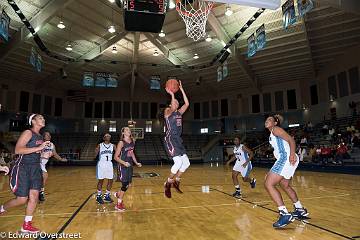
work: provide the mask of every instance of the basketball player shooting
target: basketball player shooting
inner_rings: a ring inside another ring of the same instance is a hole
[[[174,164],[171,168],[171,172],[167,180],[164,185],[164,191],[166,197],[171,198],[171,185],[180,193],[182,193],[179,187],[180,185],[180,177],[186,170],[190,166],[190,162],[185,149],[183,145],[183,141],[181,137],[182,131],[182,116],[189,106],[189,102],[181,83],[181,81],[177,82],[179,81],[172,79],[167,82],[165,91],[171,96],[171,105],[164,110],[164,116],[166,125],[165,146],[169,154],[173,158]],[[182,94],[185,104],[179,108],[179,102],[175,98],[174,94],[179,88]]]

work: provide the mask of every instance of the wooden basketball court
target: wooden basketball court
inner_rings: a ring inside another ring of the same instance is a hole
[[[277,218],[276,208],[268,196],[263,186],[264,178],[267,169],[255,168],[254,172],[258,183],[255,189],[241,183],[243,194],[243,200],[237,200],[229,195],[234,191],[231,179],[231,173],[230,169],[221,165],[217,167],[208,165],[200,166],[193,165],[184,176],[182,186],[185,194],[179,194],[173,191],[173,198],[168,199],[163,196],[163,183],[169,170],[169,166],[150,166],[134,169],[138,173],[152,172],[159,173],[160,177],[134,178],[133,187],[129,189],[124,200],[128,211],[122,213],[114,211],[114,204],[97,205],[93,194],[96,188],[95,167],[79,167],[49,168],[49,182],[46,190],[47,194],[45,203],[39,204],[34,217],[35,226],[48,233],[80,233],[83,239],[193,239],[302,239],[344,239],[360,238],[360,180],[359,176],[350,175],[297,171],[293,183],[303,204],[310,212],[310,219],[305,222],[296,221],[284,229],[276,230],[272,228],[272,224]],[[24,213],[24,206],[9,210],[6,215],[0,216],[0,232],[14,232],[18,231],[23,221]],[[4,202],[13,196],[8,189],[8,177],[0,176],[0,202]],[[286,202],[288,209],[292,209],[292,205],[286,197]],[[203,192],[202,186],[209,186],[209,192]],[[120,183],[114,183],[113,190],[119,188]]]

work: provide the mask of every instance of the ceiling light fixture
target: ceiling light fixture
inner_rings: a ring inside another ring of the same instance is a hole
[[[226,8],[225,15],[227,16],[231,16],[233,13],[233,11],[232,11],[230,6],[227,6]]]
[[[65,26],[63,21],[60,21],[57,26],[59,29],[63,29],[67,26]]]
[[[163,30],[161,30],[161,32],[159,34],[160,37],[165,37],[165,34]]]
[[[118,52],[116,46],[113,46],[112,51],[113,54],[116,54]]]
[[[157,50],[155,50],[155,53],[154,51],[153,56],[159,56],[159,54]]]
[[[195,53],[193,58],[196,59],[200,58],[199,57],[197,53]]]
[[[73,49],[71,44],[68,44],[65,49],[68,51],[72,51]]]

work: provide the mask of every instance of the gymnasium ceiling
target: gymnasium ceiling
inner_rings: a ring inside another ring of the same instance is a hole
[[[316,8],[309,13],[304,20],[300,20],[286,31],[283,28],[281,8],[275,11],[266,10],[238,40],[229,58],[229,77],[219,83],[215,82],[217,65],[206,69],[194,70],[183,68],[175,68],[174,65],[196,66],[209,63],[223,47],[223,43],[233,36],[258,9],[236,5],[230,5],[234,13],[230,16],[224,15],[226,4],[216,4],[207,22],[207,34],[212,37],[211,43],[204,40],[196,42],[186,36],[184,23],[174,8],[167,13],[163,29],[166,35],[160,38],[158,34],[125,32],[123,24],[122,10],[108,0],[16,0],[17,4],[31,23],[38,21],[40,27],[38,34],[50,51],[75,59],[91,59],[95,62],[67,63],[50,58],[43,54],[44,65],[42,73],[37,73],[29,62],[31,47],[35,44],[31,37],[21,38],[19,33],[24,26],[6,0],[0,0],[1,8],[5,8],[11,19],[10,34],[13,38],[9,44],[0,44],[0,77],[33,84],[36,88],[53,87],[66,90],[71,89],[81,89],[82,75],[84,71],[114,72],[120,75],[119,87],[131,89],[132,82],[136,91],[148,86],[149,76],[159,74],[164,82],[167,76],[176,76],[183,81],[185,87],[192,94],[215,93],[220,89],[224,91],[233,91],[234,89],[257,88],[275,83],[307,79],[313,79],[322,68],[351,47],[360,44],[360,15],[346,11],[338,7],[326,4],[330,0],[316,1]],[[251,58],[247,58],[247,39],[262,23],[265,23],[267,38],[266,48]],[[66,24],[66,29],[59,29],[57,25],[61,19]],[[113,21],[116,29],[115,34],[107,31]],[[65,69],[68,78],[61,79],[60,69]],[[70,41],[74,50],[70,52],[64,49]],[[200,87],[195,84],[198,76],[202,77]],[[118,61],[122,63],[114,64],[104,63],[104,61]],[[111,52],[114,44],[118,51],[117,55]],[[156,49],[160,56],[152,56]],[[199,59],[193,59],[195,53],[199,54]],[[159,66],[149,66],[155,63]]]

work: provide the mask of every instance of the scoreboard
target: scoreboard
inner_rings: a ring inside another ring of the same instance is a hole
[[[165,7],[166,1],[164,0],[125,0],[124,3],[124,9],[126,9],[128,11],[132,11],[148,13],[159,14],[164,14],[166,10]]]
[[[149,32],[158,33],[161,31],[165,17],[167,6],[167,0],[123,0],[120,3],[120,0],[116,0],[119,7],[123,8],[124,14],[124,20],[125,30],[130,31]]]

